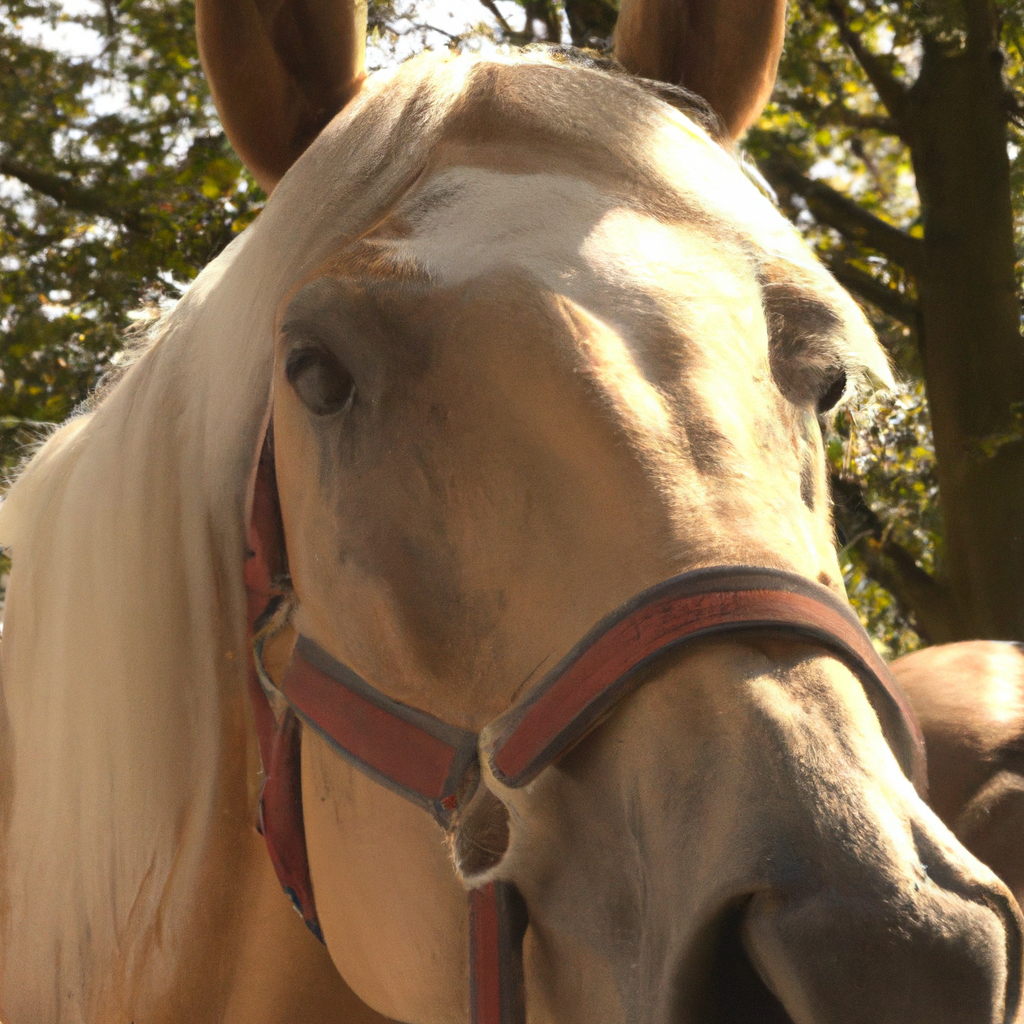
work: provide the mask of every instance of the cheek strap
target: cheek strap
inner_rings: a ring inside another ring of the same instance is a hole
[[[264,777],[258,809],[257,829],[264,837],[278,879],[307,926],[322,943],[323,939],[316,913],[305,842],[301,789],[301,726],[297,717],[263,680],[262,645],[279,624],[289,586],[285,545],[274,464],[273,431],[270,427],[265,437],[257,468],[247,540],[248,550],[244,568],[248,631],[261,652],[249,660],[247,686]]]

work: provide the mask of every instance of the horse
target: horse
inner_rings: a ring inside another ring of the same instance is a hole
[[[993,869],[1010,888],[1019,903],[1024,903],[1024,861],[1019,847],[1024,831],[1024,652],[1019,644],[993,641],[969,641],[921,649],[898,659],[890,667],[913,706],[927,742],[930,806],[969,851]]]
[[[865,318],[746,173],[730,148],[770,94],[786,19],[782,0],[623,0],[612,63],[559,47],[488,56],[431,54],[364,76],[365,6],[325,0],[199,0],[200,51],[227,136],[271,197],[259,218],[207,267],[117,380],[39,449],[0,506],[0,542],[12,552],[3,644],[0,731],[0,1018],[23,1022],[342,1021],[593,1023],[968,1024],[1021,1021],[1022,915],[1005,883],[967,851],[924,801],[924,769],[913,715],[847,607],[834,546],[818,414],[862,388],[892,385],[890,368]]]

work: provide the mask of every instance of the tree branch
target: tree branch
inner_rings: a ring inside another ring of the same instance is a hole
[[[525,0],[524,6],[527,14],[526,31],[532,30],[533,21],[540,21],[545,27],[545,40],[554,43],[560,42],[561,36],[561,26],[558,12],[552,0]]]
[[[846,237],[874,248],[909,272],[916,273],[920,270],[923,258],[923,243],[872,214],[824,182],[810,179],[794,166],[783,160],[770,160],[763,164],[762,169],[769,182],[778,190],[798,193],[804,198],[811,212],[819,221],[834,228]]]
[[[786,97],[785,104],[798,112],[807,116],[816,124],[834,124],[862,130],[868,130],[895,135],[899,134],[898,124],[891,118],[878,114],[864,114],[849,108],[838,99],[824,106],[817,103],[803,95]]]
[[[49,197],[72,210],[89,215],[103,217],[125,227],[134,232],[142,232],[146,228],[136,211],[119,206],[102,193],[93,189],[83,189],[65,178],[55,174],[40,171],[10,159],[0,158],[0,174],[15,178],[33,190]]]
[[[447,37],[452,43],[457,45],[462,42],[463,36],[454,34],[449,31],[429,23],[423,22],[412,22],[412,29],[418,31],[428,31],[437,33]]]
[[[890,317],[913,330],[917,330],[918,312],[916,304],[907,299],[905,295],[896,289],[887,285],[870,274],[844,260],[831,256],[827,262],[834,276],[846,288],[865,301],[869,302]]]
[[[866,47],[859,36],[851,29],[844,9],[839,0],[828,0],[827,9],[835,22],[841,39],[855,57],[883,102],[893,117],[899,120],[903,111],[906,89],[886,68],[883,61]]]
[[[495,0],[480,0],[481,4],[495,17],[502,32],[507,37],[514,37],[520,35],[520,33],[515,32],[496,6]]]
[[[1004,108],[1009,118],[1020,127],[1024,127],[1024,100],[1013,88],[1007,88],[1003,94]]]
[[[851,109],[840,103],[834,103],[823,109],[823,123],[833,123],[856,129],[872,131],[899,136],[899,127],[893,118],[881,115],[860,113]]]
[[[837,525],[850,540],[849,545],[861,557],[869,576],[890,592],[903,613],[913,619],[914,628],[928,643],[941,643],[960,639],[953,595],[949,589],[921,568],[912,554],[892,539],[884,524],[867,502],[858,482],[849,476],[833,473],[831,477],[834,511]]]

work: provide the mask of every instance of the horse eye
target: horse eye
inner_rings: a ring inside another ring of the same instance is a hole
[[[818,400],[817,411],[819,415],[828,411],[834,407],[842,397],[845,391],[847,382],[847,374],[843,369],[827,388]]]
[[[326,416],[337,412],[348,406],[354,395],[355,383],[352,377],[331,354],[318,347],[294,349],[286,359],[285,372],[288,380],[300,399],[310,411],[319,416]]]

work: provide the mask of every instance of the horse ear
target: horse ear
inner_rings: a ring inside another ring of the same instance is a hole
[[[615,31],[615,56],[625,68],[636,75],[685,87],[706,99],[722,119],[731,137],[736,139],[759,115],[771,94],[782,49],[786,20],[786,0],[623,0]]]
[[[367,11],[366,0],[196,0],[197,37],[202,64],[225,132],[241,159],[268,193],[327,123],[353,98],[363,80]]]

